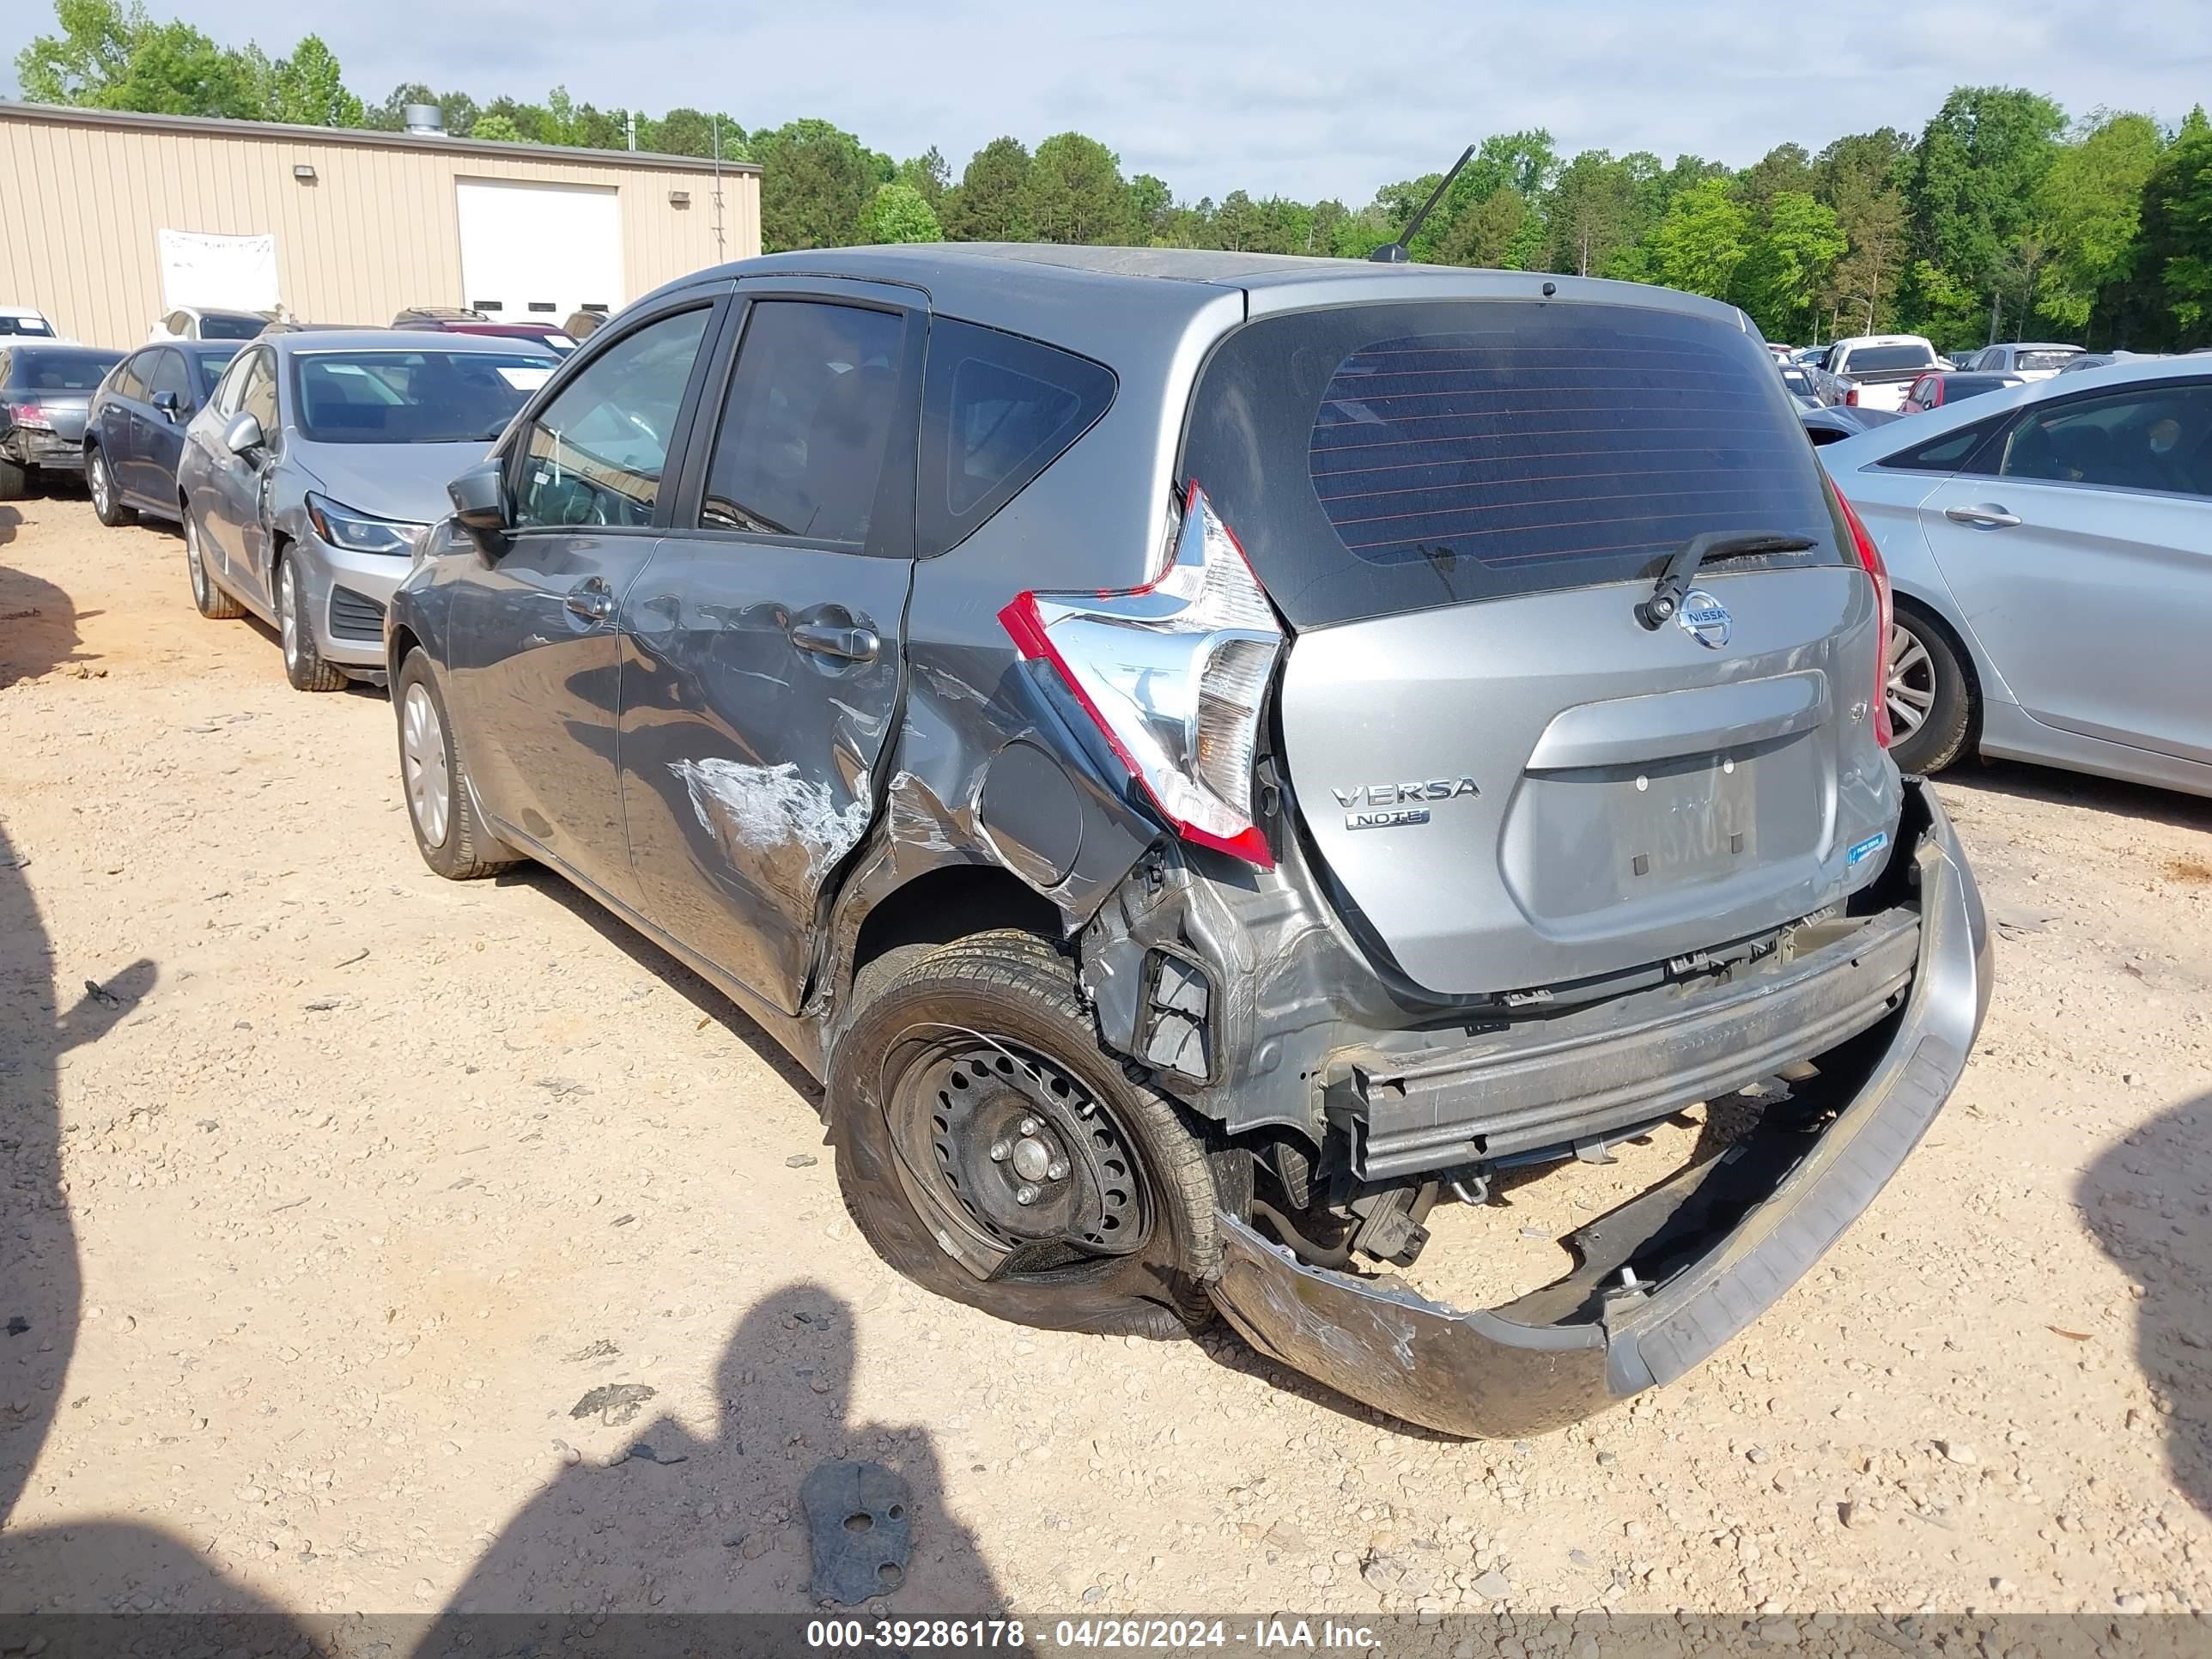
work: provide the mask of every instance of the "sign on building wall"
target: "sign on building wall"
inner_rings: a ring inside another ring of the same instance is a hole
[[[257,311],[276,309],[279,295],[275,235],[226,235],[166,229],[156,232],[164,309],[189,306]]]

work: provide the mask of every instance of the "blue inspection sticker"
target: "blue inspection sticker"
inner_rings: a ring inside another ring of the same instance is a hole
[[[1847,865],[1855,866],[1887,846],[1889,837],[1886,832],[1880,832],[1850,847],[1847,853]]]

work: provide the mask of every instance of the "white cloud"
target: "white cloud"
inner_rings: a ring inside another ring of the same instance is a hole
[[[277,30],[321,33],[372,101],[404,80],[535,99],[556,82],[599,106],[722,107],[754,127],[815,114],[855,131],[872,146],[902,156],[937,143],[957,170],[976,147],[1006,131],[1030,142],[1073,126],[1115,148],[1127,172],[1156,172],[1186,198],[1246,190],[1364,202],[1379,184],[1441,167],[1464,142],[1529,125],[1548,126],[1561,149],[1692,152],[1743,166],[1785,139],[1815,149],[1840,134],[1888,124],[1917,131],[1954,84],[2001,82],[2045,92],[2077,115],[2100,106],[2147,109],[2171,123],[2212,84],[2212,9],[2201,0],[2139,0],[2123,9],[2071,0],[1932,0],[1920,5],[1788,8],[1741,0],[1567,0],[1567,3],[1469,6],[1464,0],[1271,0],[1264,5],[1139,0],[1084,6],[949,0],[925,8],[859,0],[722,10],[677,0],[635,0],[615,9],[570,0],[483,0],[458,27],[450,5],[427,0],[296,0],[259,22],[264,48],[289,47]],[[241,13],[226,0],[182,0],[177,12],[226,41],[241,40]]]

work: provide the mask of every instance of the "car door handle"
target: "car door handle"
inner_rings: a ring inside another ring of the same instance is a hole
[[[874,661],[880,649],[880,638],[873,629],[866,627],[815,621],[801,621],[792,623],[788,635],[800,650],[856,662]]]
[[[592,622],[604,621],[612,615],[616,608],[616,601],[611,588],[603,578],[592,577],[586,580],[568,590],[563,599],[564,607],[576,616]]]
[[[1972,506],[1954,507],[1945,509],[1945,516],[1954,522],[1981,527],[1998,528],[2017,526],[2021,520],[1998,504],[1984,503]]]

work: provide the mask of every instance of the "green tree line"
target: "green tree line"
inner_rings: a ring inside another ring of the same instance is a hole
[[[1696,156],[1587,150],[1568,156],[1541,128],[1487,137],[1409,246],[1414,259],[1658,283],[1740,304],[1771,339],[1799,342],[1871,331],[1923,332],[1949,350],[1996,338],[2060,337],[2100,346],[2164,350],[2212,343],[2212,129],[2201,106],[2171,130],[2143,113],[2100,109],[2074,121],[2051,99],[2019,88],[1960,87],[1917,135],[1889,127],[1843,137],[1815,152],[1785,143],[1741,171]],[[478,139],[709,156],[760,163],[763,244],[769,252],[868,241],[1024,240],[1206,248],[1358,258],[1397,237],[1441,173],[1385,184],[1364,206],[1233,192],[1191,202],[1151,174],[1126,175],[1115,151],[1072,131],[1030,146],[1009,136],[983,145],[957,176],[938,149],[899,161],[830,122],[810,118],[749,130],[726,112],[602,110],[557,87],[538,103],[404,84],[373,106],[348,90],[334,54],[312,33],[284,56],[221,46],[197,28],[113,0],[56,0],[57,32],[33,39],[15,60],[25,95],[40,102],[398,131],[408,103],[436,103],[451,133]]]

